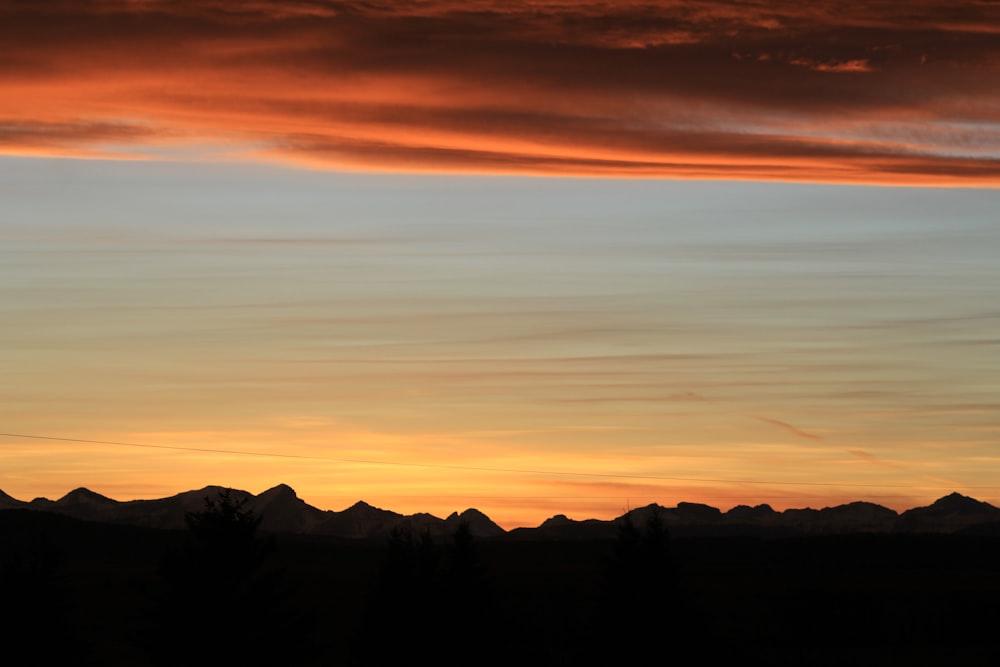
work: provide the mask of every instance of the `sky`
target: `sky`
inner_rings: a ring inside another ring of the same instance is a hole
[[[554,516],[610,518],[647,503],[704,502],[720,508],[767,502],[778,509],[868,500],[902,511],[955,491],[1000,505],[1000,88],[1000,5],[994,2],[831,3],[719,2],[254,2],[106,0],[87,2],[37,1],[0,4],[0,402],[0,489],[17,498],[58,497],[81,485],[119,500],[162,497],[213,483],[258,492],[284,482],[317,508],[340,510],[360,500],[401,513],[482,510],[507,529]]]

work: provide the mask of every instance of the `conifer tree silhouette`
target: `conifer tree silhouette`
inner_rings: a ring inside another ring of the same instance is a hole
[[[680,639],[676,621],[682,613],[675,567],[670,550],[670,535],[655,507],[642,529],[636,527],[631,513],[625,514],[618,527],[618,534],[605,570],[604,580],[597,603],[595,632],[615,640],[602,643],[602,648],[589,656],[598,664],[620,664],[646,658],[649,647],[644,638],[657,637],[665,649],[667,643]]]
[[[187,513],[188,539],[180,551],[167,550],[159,569],[164,586],[162,593],[156,597],[154,635],[150,637],[150,652],[155,664],[167,666],[195,666],[228,663],[241,666],[304,664],[315,648],[310,633],[312,627],[309,615],[289,607],[289,592],[282,584],[283,571],[275,561],[275,541],[256,535],[262,518],[246,506],[246,498],[236,497],[230,489],[222,489],[216,498],[206,498],[203,511]]]
[[[386,556],[375,580],[364,627],[354,652],[354,664],[370,667],[407,664],[413,662],[415,654],[430,642],[441,646],[443,650],[432,659],[436,665],[486,665],[501,664],[495,637],[502,633],[490,579],[484,566],[469,527],[463,523],[458,527],[445,547],[436,544],[426,532],[417,537],[409,529],[394,529],[388,538]]]
[[[376,575],[365,612],[364,623],[354,647],[353,664],[375,667],[383,665],[399,665],[412,661],[414,647],[421,646],[441,628],[436,627],[438,616],[438,582],[440,552],[427,532],[417,536],[408,528],[395,527],[391,532],[386,545],[386,555]]]
[[[44,535],[37,534],[22,542],[0,543],[0,644],[11,663],[30,667],[72,662],[76,664],[88,664],[90,646],[80,637],[72,621],[74,613],[74,592],[62,571],[62,559],[58,550],[50,544]]]
[[[441,575],[440,617],[449,634],[448,641],[450,648],[441,659],[445,665],[467,665],[473,663],[480,665],[506,664],[503,654],[504,644],[496,642],[496,637],[504,633],[504,620],[499,608],[493,584],[468,524],[462,521],[452,535]]]

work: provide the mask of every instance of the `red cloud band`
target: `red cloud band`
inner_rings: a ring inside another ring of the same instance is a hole
[[[911,3],[901,13],[895,3],[824,3],[821,9],[794,3],[592,3],[551,0],[523,6],[497,2],[249,2],[232,11],[218,2],[107,1],[90,3],[40,2],[7,4],[0,12],[0,152],[112,156],[156,155],[163,146],[221,144],[263,159],[291,160],[333,168],[982,185],[1000,184],[1000,92],[996,87],[1000,46],[990,26],[1000,25],[997,3],[965,3],[960,11],[942,0]]]

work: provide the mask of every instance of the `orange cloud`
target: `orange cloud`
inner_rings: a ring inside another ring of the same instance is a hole
[[[868,59],[855,59],[844,61],[819,62],[806,59],[795,59],[790,61],[791,64],[804,66],[817,71],[826,72],[835,72],[839,73],[848,72],[871,72],[873,70]]]
[[[1000,183],[1000,94],[993,85],[1000,51],[993,32],[973,27],[1000,24],[1000,8],[988,2],[964,7],[959,22],[951,5],[939,0],[911,3],[901,15],[896,4],[843,2],[815,7],[792,3],[609,3],[545,0],[522,6],[493,0],[383,3],[254,1],[232,8],[214,0],[185,2],[106,0],[97,3],[25,2],[0,9],[0,153],[95,157],[160,156],[164,147],[218,145],[235,155],[341,169],[989,185]],[[914,126],[923,129],[921,143],[906,139]]]

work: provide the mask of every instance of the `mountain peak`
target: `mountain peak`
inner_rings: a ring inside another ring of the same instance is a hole
[[[343,511],[360,510],[377,510],[379,509],[362,500],[360,500],[355,503]]]
[[[978,503],[980,502],[968,496],[966,496],[958,492],[953,492],[936,500],[933,504],[944,503],[962,503],[973,502]]]
[[[550,527],[570,525],[574,524],[575,522],[564,514],[557,514],[545,520],[540,527]]]
[[[703,503],[682,502],[678,502],[676,508],[676,514],[685,521],[704,522],[714,522],[722,519],[722,514],[719,509]]]
[[[961,494],[956,491],[940,498],[932,503],[930,508],[954,512],[960,514],[976,514],[994,511],[999,509],[989,504]]]
[[[307,533],[312,531],[328,517],[328,513],[313,507],[298,497],[294,489],[285,484],[280,484],[261,493],[251,501],[254,510],[259,513],[262,519],[262,529],[278,532]]]
[[[486,515],[477,509],[473,508],[469,508],[460,513],[454,512],[445,520],[445,524],[450,528],[463,524],[467,525],[472,535],[479,537],[491,537],[505,533],[504,529],[495,523]]]
[[[1000,509],[988,503],[954,492],[935,501],[930,505],[907,510],[900,517],[903,526],[910,530],[936,532],[950,532],[976,524],[1000,520]]]
[[[118,502],[84,487],[79,487],[71,491],[57,501],[60,504],[116,504]]]
[[[373,506],[362,500],[360,500],[348,508],[336,514],[346,517],[365,517],[369,519],[375,517],[379,517],[383,519],[391,517],[399,517],[403,516],[391,511]]]
[[[726,518],[735,521],[772,521],[777,520],[778,514],[769,504],[759,504],[752,507],[748,505],[739,505],[734,507],[724,514]]]
[[[293,488],[286,484],[281,483],[259,494],[258,498],[265,497],[271,497],[287,499],[298,499],[297,494]]]

